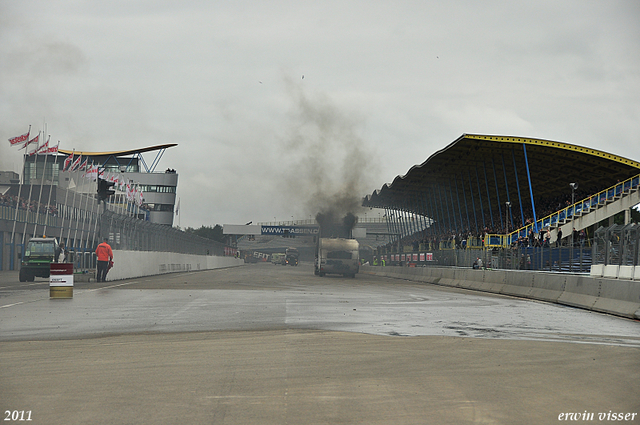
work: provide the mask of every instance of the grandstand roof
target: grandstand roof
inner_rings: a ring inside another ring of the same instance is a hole
[[[362,206],[397,209],[435,216],[439,215],[442,219],[468,221],[464,214],[469,211],[486,214],[485,224],[492,213],[497,216],[508,200],[512,202],[514,215],[520,207],[519,199],[524,210],[531,209],[532,197],[538,212],[541,204],[571,195],[570,183],[574,182],[579,184],[576,202],[580,194],[592,194],[640,173],[640,162],[586,147],[548,140],[521,137],[469,134],[464,134],[456,140],[431,156],[424,162],[411,168],[405,175],[396,177],[391,184],[387,184],[364,199]]]
[[[86,156],[114,156],[118,157],[122,156],[139,154],[147,152],[155,151],[177,146],[177,144],[162,144],[164,145],[159,145],[141,148],[137,148],[133,149],[117,151],[101,152],[92,152],[67,150],[59,149],[59,153],[70,155],[72,154]]]

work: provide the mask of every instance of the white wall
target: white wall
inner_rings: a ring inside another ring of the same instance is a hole
[[[166,252],[132,251],[118,250],[114,250],[114,266],[108,273],[107,280],[115,280],[161,274],[180,271],[204,270],[239,266],[244,264],[244,260],[233,257],[205,256],[199,255],[181,254]]]

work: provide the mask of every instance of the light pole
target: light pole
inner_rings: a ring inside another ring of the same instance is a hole
[[[569,183],[570,188],[571,186],[572,192],[572,205],[574,204],[575,200],[575,191],[578,187],[578,183],[572,182],[574,183]]]
[[[505,203],[506,208],[508,212],[508,213],[505,218],[506,226],[506,231],[508,235],[509,231],[509,220],[511,212],[511,201],[510,203],[509,201]]]
[[[508,241],[509,229],[509,223],[510,213],[511,203],[512,202],[508,201],[506,202],[505,203],[506,208],[505,215],[505,223],[506,235],[505,237],[507,242],[510,242]]]
[[[572,192],[572,199],[571,203],[572,209],[572,221],[574,220],[575,216],[575,207],[574,202],[575,204],[575,191],[578,187],[578,183],[574,182],[568,184],[571,188]],[[573,231],[574,227],[572,224],[571,241],[571,246],[573,247],[574,242],[573,238],[574,233]]]

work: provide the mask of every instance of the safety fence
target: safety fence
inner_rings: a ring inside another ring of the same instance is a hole
[[[592,251],[592,255],[594,264],[627,266],[636,266],[640,265],[640,224],[631,223],[626,225],[615,225],[608,227],[601,227],[596,231]]]
[[[58,221],[58,217],[44,214],[45,213],[23,209],[18,209],[16,215],[16,208],[11,206],[4,205],[0,205],[0,220],[4,220],[13,221],[14,219],[18,222],[25,223],[36,223],[41,226],[55,226]]]
[[[152,223],[109,211],[105,211],[101,216],[99,222],[99,233],[102,238],[108,237],[114,249],[122,250],[145,251],[171,252],[187,254],[226,256],[235,254],[234,249],[222,243],[185,232],[172,227]]]
[[[478,267],[485,268],[519,270],[539,270],[563,272],[589,273],[592,262],[592,249],[589,245],[590,241],[586,243],[566,246],[547,246],[531,247],[517,246],[505,248],[436,249],[431,251],[417,251],[397,253],[383,253],[379,255],[385,265],[394,266],[423,267],[437,266]],[[377,261],[376,264],[383,265],[382,261]]]
[[[24,245],[32,235],[42,236],[46,230],[46,236],[55,237],[65,245],[69,261],[74,263],[76,269],[81,270],[95,268],[95,248],[106,237],[113,249],[135,251],[151,251],[214,256],[236,256],[237,248],[209,239],[194,235],[172,227],[153,223],[107,210],[102,213],[94,215],[92,220],[88,221],[81,217],[74,221],[57,217],[40,215],[36,221],[36,214],[25,210],[19,210],[17,215],[14,207],[0,206],[0,230],[4,228],[0,253],[0,266],[1,270],[17,270],[19,266],[19,257]]]

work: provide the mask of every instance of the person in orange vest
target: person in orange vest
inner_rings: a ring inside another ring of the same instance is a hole
[[[106,276],[110,265],[113,261],[113,254],[112,249],[108,243],[108,238],[105,238],[103,242],[99,244],[95,251],[97,256],[97,282],[102,282],[106,281]]]

